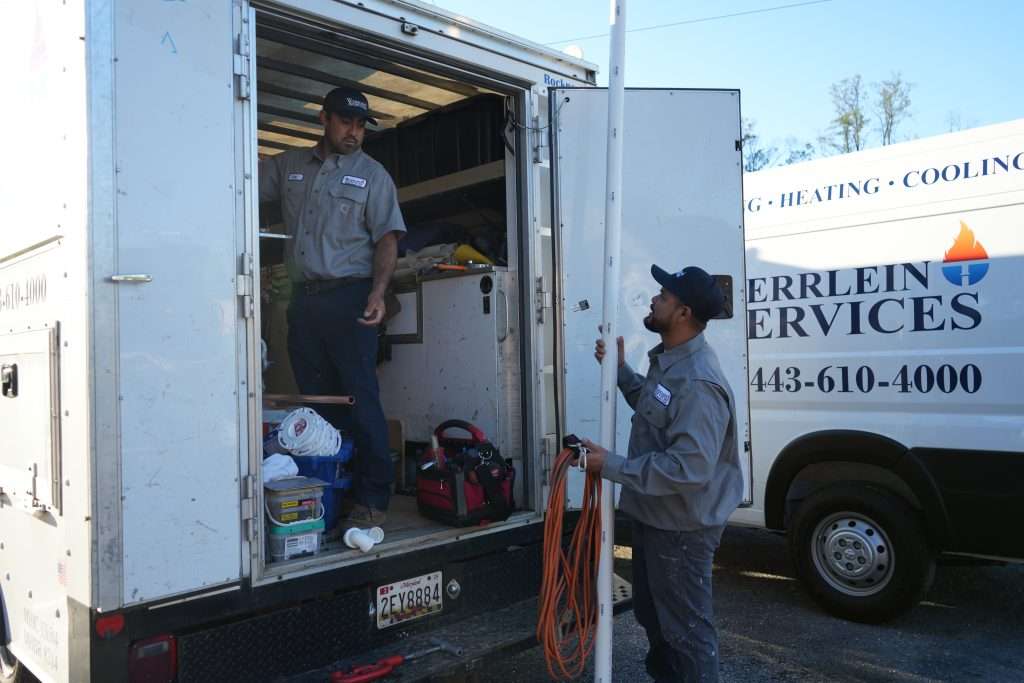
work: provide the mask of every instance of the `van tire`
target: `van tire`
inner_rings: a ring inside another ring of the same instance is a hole
[[[789,532],[789,547],[798,577],[817,602],[830,613],[849,620],[868,623],[878,623],[892,619],[916,605],[930,587],[934,577],[935,555],[927,540],[920,514],[900,497],[865,483],[843,482],[819,490],[800,503],[793,516]]]
[[[39,683],[38,679],[4,646],[0,646],[0,683]]]

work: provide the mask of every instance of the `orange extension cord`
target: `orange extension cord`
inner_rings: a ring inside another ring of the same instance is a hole
[[[600,475],[587,472],[580,517],[567,550],[563,548],[562,534],[566,495],[567,473],[577,453],[568,448],[559,453],[555,460],[545,522],[543,552],[543,573],[537,629],[537,639],[543,648],[550,676],[556,680],[574,679],[581,675],[594,645],[594,635],[598,617],[597,610],[596,587],[601,545],[601,525],[600,506],[602,485]]]

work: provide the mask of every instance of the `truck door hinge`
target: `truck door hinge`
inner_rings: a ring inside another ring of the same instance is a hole
[[[543,163],[548,160],[549,129],[546,127],[542,127],[542,120],[541,115],[537,114],[532,117],[532,128],[531,133],[533,137],[533,146],[532,150],[534,163]]]
[[[249,22],[247,16],[243,14],[241,31],[237,37],[238,49],[233,56],[233,73],[237,78],[236,97],[244,101],[251,99],[251,64],[252,46],[250,42]]]
[[[544,310],[552,308],[552,296],[551,292],[546,290],[543,277],[536,278],[535,298],[536,316],[536,322],[543,325],[544,319]]]
[[[557,452],[557,442],[556,435],[545,435],[541,440],[542,462],[542,472],[541,470],[542,485],[547,486],[550,482],[550,475]]]
[[[255,541],[255,516],[254,512],[255,476],[251,474],[243,477],[242,482],[241,511],[241,515],[243,526],[243,532],[246,539],[250,542]]]
[[[240,274],[236,277],[236,291],[242,302],[242,313],[244,318],[248,319],[253,317],[255,308],[254,301],[254,289],[255,289],[253,269],[253,260],[251,255],[245,252],[242,256],[242,265]]]

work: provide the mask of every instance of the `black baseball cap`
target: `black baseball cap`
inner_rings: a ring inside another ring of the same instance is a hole
[[[367,99],[364,94],[354,89],[340,87],[332,90],[324,97],[323,104],[324,111],[342,116],[348,116],[362,119],[377,126],[377,120],[369,115],[369,108]]]
[[[705,323],[719,315],[724,307],[724,294],[714,278],[701,268],[694,266],[686,267],[673,274],[653,264],[651,270],[652,276],[663,288],[676,296],[681,302],[689,307],[697,318]]]

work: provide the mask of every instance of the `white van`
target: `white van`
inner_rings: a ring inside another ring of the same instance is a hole
[[[590,351],[599,313],[607,94],[593,87],[595,66],[417,1],[243,0],[212,2],[69,1],[10,4],[0,35],[8,146],[0,171],[0,367],[0,680],[87,681],[257,681],[414,651],[441,635],[466,651],[461,658],[439,653],[402,666],[403,679],[414,680],[445,667],[472,669],[488,652],[533,638],[549,468],[566,425],[568,387],[597,374]],[[395,287],[403,311],[389,323],[380,373],[384,406],[415,473],[417,449],[444,420],[467,420],[482,428],[516,470],[515,510],[505,522],[456,529],[421,517],[412,496],[394,494],[383,541],[366,553],[331,542],[311,555],[275,561],[268,547],[262,470],[264,425],[281,415],[263,393],[289,393],[283,318],[290,279],[281,262],[281,234],[272,207],[258,207],[258,158],[316,143],[321,96],[339,84],[364,91],[379,123],[364,145],[394,176],[411,238],[442,224],[464,234],[493,264],[442,278],[412,278]],[[625,224],[622,311],[651,295],[650,263],[696,262],[732,280],[736,315],[718,326],[722,364],[740,386],[747,386],[738,91],[631,90],[626,95]],[[390,596],[399,593],[410,603],[395,614]],[[261,374],[261,340],[267,342],[269,369]]]
[[[868,622],[888,618],[916,603],[931,581],[937,552],[1000,560],[1024,558],[1024,538],[1020,524],[1024,503],[1024,313],[1024,120],[1020,120],[746,175],[744,180],[748,279],[748,323],[753,451],[754,506],[738,511],[735,521],[788,531],[797,573],[820,603],[835,614]]]

